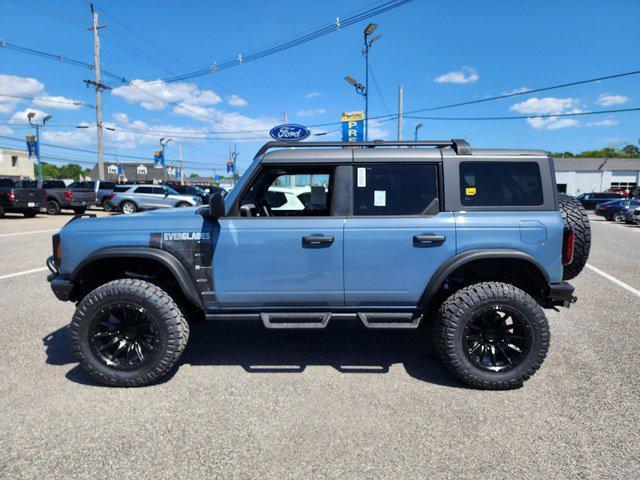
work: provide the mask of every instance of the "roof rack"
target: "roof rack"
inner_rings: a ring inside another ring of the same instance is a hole
[[[280,147],[297,148],[348,147],[364,147],[368,148],[383,147],[439,147],[437,148],[451,147],[459,155],[471,155],[471,149],[469,143],[462,139],[453,139],[451,140],[432,140],[410,141],[388,141],[378,140],[362,142],[344,142],[332,141],[310,142],[272,141],[267,143],[261,147],[255,157],[259,157],[271,149]]]

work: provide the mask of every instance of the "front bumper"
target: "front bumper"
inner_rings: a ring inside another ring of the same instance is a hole
[[[47,266],[52,273],[46,277],[51,286],[51,289],[57,298],[62,301],[69,301],[70,299],[74,284],[57,271],[53,255],[46,260]]]
[[[576,303],[576,298],[573,294],[574,290],[575,290],[573,286],[567,282],[562,282],[560,283],[550,284],[546,299],[545,299],[550,307],[559,306],[569,307],[571,303]]]

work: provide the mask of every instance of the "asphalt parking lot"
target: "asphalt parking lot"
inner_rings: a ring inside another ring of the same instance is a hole
[[[50,236],[72,216],[25,218],[10,215],[0,221],[0,478],[80,478],[434,478],[523,477],[640,478],[640,226],[617,225],[592,216],[593,244],[588,268],[573,282],[579,301],[568,310],[548,311],[552,334],[551,350],[543,368],[519,390],[502,392],[475,391],[464,387],[442,368],[431,345],[430,331],[367,331],[357,323],[334,323],[325,331],[306,332],[266,331],[256,322],[193,324],[190,343],[175,372],[164,383],[139,389],[118,389],[99,386],[80,370],[67,344],[67,326],[75,306],[57,301],[47,284],[44,263],[51,250]]]

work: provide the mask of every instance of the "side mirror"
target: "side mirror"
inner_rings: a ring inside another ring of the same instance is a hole
[[[209,200],[209,216],[213,218],[219,218],[224,217],[225,213],[225,206],[224,197],[219,193],[214,193]]]

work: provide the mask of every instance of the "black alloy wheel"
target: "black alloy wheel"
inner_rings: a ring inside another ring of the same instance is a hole
[[[103,315],[97,317],[92,323],[89,330],[89,339],[92,350],[98,360],[106,366],[120,370],[136,370],[150,362],[158,353],[160,338],[158,329],[153,319],[143,307],[128,303],[114,304],[105,310]]]
[[[519,365],[527,356],[531,347],[531,333],[528,324],[517,311],[506,306],[496,304],[492,309],[479,312],[468,322],[463,334],[465,354],[476,366],[488,371],[497,372],[507,371]]]

